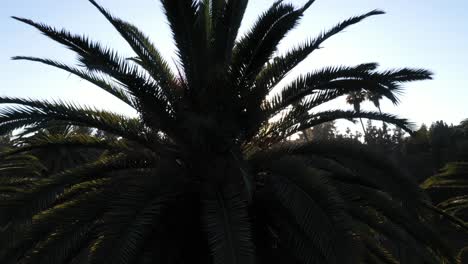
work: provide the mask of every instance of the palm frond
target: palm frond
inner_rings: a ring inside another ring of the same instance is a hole
[[[95,244],[90,253],[90,263],[131,263],[137,260],[142,246],[146,243],[149,236],[160,222],[162,211],[170,199],[159,192],[155,193],[158,186],[152,181],[147,179],[146,181],[138,183],[130,183],[129,188],[116,199],[110,203],[108,212],[103,215],[102,222],[95,228],[99,238],[99,243]]]
[[[422,188],[427,189],[437,189],[441,188],[449,190],[463,190],[468,188],[468,162],[453,162],[447,164],[441,171],[440,173],[425,180],[421,185]],[[468,232],[468,223],[463,218],[468,210],[468,197],[465,195],[456,195],[439,203],[437,207],[426,202],[422,203],[425,207],[448,220],[452,224]]]
[[[0,158],[9,157],[18,154],[32,151],[40,149],[43,150],[53,149],[59,147],[63,147],[77,149],[99,149],[113,151],[120,151],[131,150],[130,146],[122,141],[109,141],[104,139],[96,138],[95,136],[85,135],[64,136],[56,135],[44,135],[42,136],[23,139],[17,142],[20,146],[0,154]]]
[[[218,191],[214,197],[210,197],[204,198],[202,202],[203,206],[203,212],[202,216],[205,232],[206,232],[213,256],[214,263],[219,264],[232,263],[230,264],[251,263],[255,263],[255,259],[254,246],[252,242],[251,225],[249,222],[248,213],[247,202],[243,199],[241,194]]]
[[[331,29],[322,33],[317,37],[308,41],[303,44],[298,46],[285,54],[285,55],[274,58],[272,63],[261,72],[258,77],[256,82],[256,86],[261,87],[265,90],[265,95],[279,83],[284,77],[284,76],[310,55],[314,51],[318,49],[322,43],[331,37],[341,32],[348,27],[358,23],[371,16],[384,14],[384,12],[380,10],[374,10],[362,15],[350,18],[338,24]]]
[[[0,201],[1,209],[0,220],[0,224],[3,225],[15,220],[20,220],[29,218],[52,204],[57,200],[59,195],[64,192],[65,188],[83,182],[96,179],[105,178],[108,176],[108,172],[117,172],[119,171],[154,167],[157,162],[156,158],[151,156],[134,153],[133,156],[130,154],[125,155],[121,154],[108,157],[103,157],[96,161],[73,169],[68,170],[34,182],[34,186],[27,189],[20,189],[18,193],[10,199]]]
[[[99,44],[79,35],[73,35],[65,30],[58,30],[46,25],[38,23],[28,19],[13,17],[14,19],[30,25],[34,27],[50,38],[64,45],[73,51],[77,53],[79,60],[83,66],[92,71],[97,71],[108,75],[115,79],[125,86],[138,100],[138,105],[140,112],[146,120],[154,125],[165,126],[162,124],[168,124],[172,121],[171,113],[173,110],[164,97],[159,87],[139,70],[136,66],[131,65],[114,51],[103,47]],[[149,114],[153,113],[150,119]]]
[[[52,60],[33,57],[21,56],[16,56],[11,59],[16,60],[23,60],[37,62],[61,69],[77,76],[94,84],[110,94],[114,96],[133,108],[136,108],[135,99],[126,89],[115,84],[105,79],[90,71],[85,71],[81,69],[74,67]]]
[[[232,70],[241,73],[241,78],[235,78],[234,81],[237,81],[240,88],[247,87],[251,87],[258,75],[276,51],[278,45],[288,32],[296,26],[303,15],[304,11],[314,2],[313,0],[307,2],[304,6],[298,9],[293,9],[289,10],[291,6],[282,3],[274,4],[270,10],[266,12],[266,16],[260,18],[256,25],[261,29],[256,32],[258,27],[254,27],[250,33],[261,33],[257,36],[248,35],[239,41],[238,49],[235,50],[236,61],[245,62],[241,64],[233,64]],[[248,113],[252,112],[254,107],[258,107],[255,100],[248,100],[255,103],[251,105],[249,102],[246,107]],[[254,96],[259,93],[255,87],[253,91],[241,91],[241,96],[246,98],[245,92],[254,94]],[[263,23],[273,20],[268,16],[272,16],[274,22],[268,25]],[[245,54],[243,48],[250,50],[251,54]],[[247,55],[247,58],[238,58],[238,57]],[[279,15],[278,19],[274,19],[275,15]],[[248,43],[251,41],[257,41],[253,43]],[[265,32],[262,28],[267,29]]]
[[[448,164],[442,169],[440,173],[430,177],[421,184],[421,187],[425,189],[434,188],[468,188],[468,162],[453,162]]]
[[[426,202],[422,202],[423,205],[428,208],[432,211],[446,218],[452,223],[457,226],[465,230],[466,231],[468,231],[468,224],[464,221],[453,214],[447,213],[447,212],[436,207]],[[461,209],[465,209],[467,208],[463,208]]]
[[[396,204],[392,199],[383,193],[360,186],[356,186],[355,188],[366,202],[367,204],[383,214],[388,220],[402,227],[407,232],[421,243],[432,249],[437,255],[446,260],[450,261],[450,263],[457,263],[453,249],[449,247],[447,241],[434,229],[420,219],[414,217],[413,214],[419,210],[415,209],[411,212],[407,212],[408,209]]]
[[[195,49],[196,32],[194,32],[194,27],[196,18],[197,6],[197,2],[192,0],[184,1],[161,0],[162,4],[172,32],[176,45],[178,51],[178,55],[183,66],[184,73],[188,83],[193,84],[196,88],[199,81],[198,76],[199,70],[197,70],[199,60],[197,56],[197,52],[201,52]]]
[[[19,243],[9,245],[11,252],[19,251],[21,252],[24,248],[28,249],[24,255],[20,257],[25,263],[48,263],[39,261],[42,259],[67,258],[73,251],[55,244],[58,241],[64,243],[66,239],[66,235],[78,231],[83,228],[89,229],[94,221],[99,215],[106,203],[112,197],[108,195],[110,191],[116,193],[115,184],[113,188],[107,190],[107,192],[100,192],[100,189],[88,190],[75,197],[76,199],[53,206],[47,210],[41,211],[33,217],[29,226],[27,226],[22,234],[23,238]],[[62,254],[55,254],[48,256],[48,250],[56,250],[60,250]],[[80,239],[86,239],[86,237],[80,237]],[[70,243],[65,244],[70,245]]]
[[[298,225],[311,240],[315,247],[326,258],[329,263],[339,263],[345,261],[342,257],[352,255],[352,251],[359,246],[351,234],[355,233],[354,226],[350,217],[345,211],[345,202],[332,182],[327,172],[318,170],[307,166],[307,159],[297,156],[288,156],[284,155],[279,159],[271,159],[267,163],[272,163],[264,168],[271,176],[279,199],[287,209],[291,211],[292,216]],[[275,180],[275,174],[282,177]]]
[[[225,5],[224,10],[221,14],[219,18],[213,16],[213,22],[215,26],[214,31],[215,37],[214,50],[214,58],[218,58],[223,59],[224,62],[229,65],[231,63],[232,53],[241,23],[247,6],[248,0],[229,0]],[[225,2],[220,0],[219,0],[218,0],[212,2],[216,2]]]
[[[379,189],[391,194],[391,196],[396,198],[401,199],[407,203],[419,205],[417,200],[428,201],[427,195],[419,189],[417,184],[408,172],[391,159],[385,159],[383,154],[372,150],[363,145],[355,144],[344,144],[340,142],[328,142],[312,141],[307,143],[297,144],[281,144],[273,147],[267,151],[263,151],[253,155],[249,160],[250,164],[253,168],[258,168],[262,164],[271,160],[275,160],[287,155],[298,155],[309,161],[309,165],[329,172],[332,179],[343,183],[374,189]],[[321,158],[313,158],[317,156]]]
[[[283,4],[282,1],[276,1],[268,10],[261,14],[248,33],[247,33],[237,41],[234,48],[231,69],[232,81],[239,83],[241,77],[245,76],[245,70],[262,40],[276,22],[283,17],[294,12],[294,7],[290,4]]]
[[[373,71],[376,65],[375,63],[359,64],[353,67],[327,67],[300,77],[287,86],[277,95],[265,103],[268,112],[266,118],[271,117],[287,107],[302,100],[311,95],[322,100],[314,99],[316,102],[311,107],[317,106],[352,92],[364,90],[385,97],[395,104],[399,102],[398,95],[401,91],[401,87],[397,84],[403,81],[398,75],[403,75],[407,74],[408,81],[423,80],[430,78],[431,73],[424,70],[410,70],[408,69],[391,71],[382,73]]]
[[[8,182],[14,184],[16,180],[23,179],[33,179],[38,178],[42,175],[42,171],[46,168],[43,166],[38,158],[32,155],[24,153],[12,153],[17,149],[12,148],[4,151],[4,152],[11,153],[11,155],[5,156],[0,156],[0,179],[1,185],[7,184]],[[12,182],[9,181],[13,180]]]
[[[438,207],[453,214],[455,214],[459,211],[466,209],[468,209],[468,195],[462,195],[458,196],[452,197],[438,204],[437,207]]]
[[[3,133],[8,132],[28,126],[34,126],[40,124],[41,122],[58,121],[66,123],[70,125],[82,126],[94,128],[114,134],[147,145],[152,141],[144,136],[143,132],[146,130],[138,119],[125,117],[121,115],[106,111],[94,109],[90,107],[79,107],[74,104],[58,101],[53,102],[9,97],[0,97],[0,104],[14,104],[20,106],[14,106],[3,108],[0,112],[0,130]]]
[[[243,70],[244,78],[248,82],[247,86],[250,86],[250,83],[254,81],[258,73],[262,70],[264,65],[269,61],[276,50],[279,43],[286,35],[290,31],[297,25],[304,12],[307,7],[303,7],[295,10],[286,14],[278,19],[274,24],[272,24],[267,33],[262,37],[261,41],[257,44],[253,54],[248,63]],[[307,5],[314,1],[310,1],[305,5]],[[240,85],[246,85],[241,82]]]
[[[305,233],[303,229],[299,226],[294,218],[280,203],[271,192],[263,190],[260,194],[259,202],[263,210],[266,211],[265,222],[268,223],[268,228],[273,235],[273,247],[276,252],[280,250],[285,250],[291,255],[286,258],[288,259],[278,263],[289,263],[293,260],[299,263],[314,264],[323,263],[327,263],[326,257],[322,255],[322,253]],[[277,257],[272,260],[278,261]]]
[[[412,252],[429,263],[437,264],[436,260],[437,256],[433,252],[417,241],[403,228],[389,221],[384,216],[374,209],[362,206],[357,206],[353,204],[347,206],[350,214],[356,222],[361,223],[374,232],[369,234],[373,238],[367,237],[362,238],[368,250],[377,254],[379,253],[384,253],[378,248],[374,248],[378,243],[375,239],[376,234],[383,236],[391,241],[396,245],[404,244],[406,248],[411,249]]]
[[[89,240],[90,225],[83,225],[75,227],[74,225],[67,226],[69,227],[57,229],[52,233],[48,235],[47,239],[41,241],[34,246],[34,251],[28,254],[21,259],[21,263],[28,263],[32,264],[45,263],[64,263],[73,258],[77,252],[86,247]]]
[[[376,244],[372,241],[367,240],[365,243],[367,249],[370,254],[376,257],[379,261],[375,262],[377,263],[392,264],[397,264],[401,263],[397,261],[394,256],[383,247]]]
[[[117,30],[132,48],[139,58],[135,61],[143,67],[152,77],[156,82],[160,89],[164,91],[166,97],[172,102],[178,97],[176,95],[178,87],[175,80],[175,76],[170,69],[168,64],[164,59],[158,50],[144,33],[140,31],[137,27],[127,22],[115,17],[106,10],[95,1],[91,0],[90,1],[106,18]]]
[[[327,263],[336,263],[339,256],[348,255],[343,244],[342,231],[340,226],[336,225],[334,216],[329,214],[333,209],[324,207],[323,201],[316,201],[317,197],[313,197],[298,185],[283,177],[275,177],[272,175],[273,188],[279,200],[292,216],[300,229],[310,240],[316,250],[326,259]],[[324,178],[313,176],[318,182]],[[326,180],[320,184],[328,185]]]

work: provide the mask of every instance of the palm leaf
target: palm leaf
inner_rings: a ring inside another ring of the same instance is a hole
[[[173,111],[168,103],[164,98],[160,89],[154,82],[140,72],[138,68],[129,64],[115,52],[109,49],[103,48],[100,44],[93,42],[81,36],[72,34],[64,30],[58,30],[46,25],[42,24],[23,18],[13,17],[14,19],[30,25],[36,28],[44,34],[54,40],[66,46],[70,49],[78,54],[78,59],[87,69],[104,73],[114,78],[124,85],[138,100],[138,106],[141,113],[151,124],[156,117],[159,124],[171,122],[170,112]],[[151,118],[146,116],[153,112]]]
[[[266,92],[268,92],[279,83],[279,81],[283,79],[285,75],[289,72],[305,59],[314,51],[320,48],[320,45],[325,41],[350,26],[358,23],[371,16],[383,14],[385,12],[378,10],[374,10],[362,15],[350,18],[338,24],[331,29],[322,33],[318,37],[298,46],[285,54],[285,55],[276,57],[271,64],[262,71],[257,80],[256,86],[263,87],[267,87]]]
[[[173,102],[175,101],[177,85],[175,82],[175,78],[167,63],[157,49],[152,43],[148,37],[135,26],[127,22],[115,17],[93,0],[89,0],[109,21],[129,44],[137,55],[138,59],[137,62],[151,75],[158,85],[165,93],[166,97]]]
[[[255,259],[250,227],[247,210],[247,204],[240,194],[227,194],[218,191],[214,197],[210,198],[205,198],[203,202],[203,212],[202,216],[204,227],[206,231],[213,256],[214,263],[218,264],[235,263],[254,263]]]
[[[0,98],[0,104],[15,104],[20,106],[4,108],[0,116],[0,129],[3,133],[30,126],[34,126],[43,122],[52,121],[50,120],[65,122],[70,125],[84,126],[94,128],[127,138],[146,145],[150,142],[142,132],[144,129],[138,119],[133,119],[107,111],[99,110],[89,107],[79,107],[74,104],[60,101],[53,102],[5,97]]]
[[[16,56],[11,59],[16,60],[24,60],[42,63],[47,65],[61,69],[66,71],[77,76],[94,84],[110,94],[114,96],[133,108],[136,108],[135,99],[131,96],[127,90],[112,83],[90,71],[85,71],[81,69],[74,67],[55,61],[47,59],[43,59],[34,57],[20,56]]]
[[[141,248],[160,221],[161,215],[164,205],[168,203],[168,198],[154,192],[156,186],[146,179],[144,186],[140,183],[136,184],[131,184],[123,194],[109,205],[109,211],[103,216],[102,221],[97,228],[97,232],[99,237],[99,243],[95,244],[90,254],[91,263],[132,263],[137,259]]]
[[[197,74],[199,73],[197,69],[199,61],[196,53],[201,51],[196,50],[194,45],[196,40],[196,32],[194,32],[194,28],[196,17],[197,2],[191,0],[185,1],[181,1],[161,0],[165,13],[172,31],[178,52],[179,57],[183,67],[185,76],[180,76],[186,78],[188,82],[196,86],[199,81]]]

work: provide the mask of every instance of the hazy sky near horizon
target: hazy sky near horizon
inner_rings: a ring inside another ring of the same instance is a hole
[[[300,25],[282,42],[280,52],[317,34],[342,20],[377,8],[386,11],[386,15],[370,18],[327,41],[321,50],[314,53],[287,78],[324,66],[339,65],[353,65],[366,62],[379,62],[382,69],[404,67],[420,67],[430,69],[435,73],[434,80],[407,84],[401,104],[395,107],[388,103],[383,103],[383,111],[397,114],[419,124],[442,120],[455,124],[468,117],[468,15],[468,0],[437,1],[433,0],[317,0],[307,12]],[[132,113],[125,106],[86,82],[54,68],[29,62],[10,61],[10,56],[23,55],[52,58],[73,64],[75,60],[73,53],[45,37],[32,28],[11,19],[11,15],[29,18],[77,33],[82,33],[129,56],[131,51],[124,41],[112,27],[87,0],[2,0],[0,11],[0,95],[40,98],[60,98],[125,113]],[[170,32],[159,2],[155,0],[100,0],[99,2],[114,14],[135,24],[148,34],[169,61],[177,60]],[[245,32],[255,20],[256,16],[269,7],[271,0],[251,0],[240,32]],[[342,98],[331,107],[349,108]],[[306,0],[288,1],[300,5]]]

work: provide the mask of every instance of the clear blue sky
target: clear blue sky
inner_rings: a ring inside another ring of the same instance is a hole
[[[281,46],[283,51],[298,42],[314,36],[321,31],[350,16],[360,14],[376,8],[387,11],[386,15],[373,17],[351,28],[325,43],[325,48],[315,53],[294,72],[289,77],[323,66],[336,65],[352,65],[365,62],[379,62],[383,68],[396,67],[425,67],[435,72],[435,80],[408,84],[401,103],[397,108],[383,103],[383,111],[399,114],[419,124],[440,120],[455,124],[468,117],[468,15],[468,0],[437,1],[433,0],[318,0],[307,12],[300,26],[284,40]],[[26,62],[11,61],[10,57],[16,55],[29,55],[59,59],[71,63],[75,62],[73,54],[29,27],[8,17],[14,15],[29,18],[59,27],[64,27],[76,33],[83,33],[126,54],[132,54],[126,44],[98,12],[85,0],[3,0],[0,12],[0,95],[18,96],[38,98],[63,98],[130,114],[128,109],[91,85],[61,71],[43,65]],[[99,2],[117,15],[130,21],[142,28],[152,39],[169,60],[176,59],[168,27],[158,0],[102,0]],[[257,15],[271,4],[272,0],[251,0],[243,26],[243,31],[252,23]],[[331,107],[346,107],[342,99]],[[305,0],[293,0],[299,5]]]

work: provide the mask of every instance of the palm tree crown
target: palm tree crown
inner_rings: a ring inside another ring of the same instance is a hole
[[[430,71],[419,69],[404,69],[378,71],[376,62],[350,66],[327,67],[301,75],[275,94],[271,93],[285,76],[329,38],[368,17],[384,13],[378,10],[348,19],[280,55],[277,45],[297,24],[313,0],[299,7],[278,0],[262,14],[245,34],[238,33],[248,0],[161,0],[177,49],[178,61],[175,73],[150,39],[135,26],[114,16],[93,0],[88,0],[101,12],[133,49],[135,56],[129,59],[85,37],[19,17],[15,19],[32,26],[77,54],[79,66],[72,66],[48,59],[20,56],[12,59],[33,61],[59,68],[90,82],[137,110],[139,117],[132,118],[104,110],[67,102],[1,97],[0,103],[12,105],[0,111],[0,133],[23,129],[31,133],[58,126],[84,127],[116,136],[110,139],[87,134],[47,137],[4,153],[2,157],[23,154],[36,149],[47,150],[58,145],[86,150],[93,149],[103,150],[103,154],[89,162],[54,173],[43,173],[33,176],[7,176],[6,187],[19,178],[28,183],[0,202],[0,225],[6,228],[1,238],[0,263],[215,263],[232,264],[267,263],[397,263],[392,253],[395,244],[403,243],[426,263],[455,262],[451,251],[430,226],[431,213],[427,209],[428,199],[407,174],[389,161],[359,146],[312,142],[296,145],[286,142],[289,136],[313,126],[338,119],[368,118],[382,120],[412,131],[407,120],[376,112],[335,110],[315,111],[316,107],[347,94],[363,91],[371,91],[395,103],[402,83],[432,78]]]

